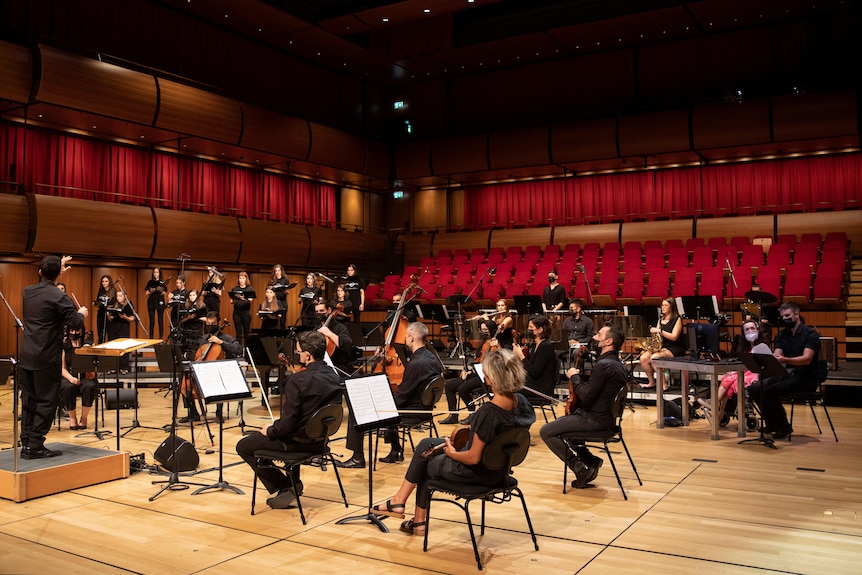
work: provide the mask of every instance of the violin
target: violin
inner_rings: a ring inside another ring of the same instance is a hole
[[[471,431],[468,425],[454,429],[450,437],[450,442],[457,452],[464,448],[469,440]],[[445,442],[444,442],[426,450],[421,455],[423,458],[428,459],[433,457],[438,454],[443,453],[446,446]]]
[[[568,386],[569,396],[565,404],[565,415],[569,415],[573,413],[578,407],[579,400],[574,390],[574,386],[570,377],[568,381]]]
[[[297,366],[291,363],[291,362],[286,356],[283,352],[278,354],[278,358],[283,364],[285,368],[289,371],[293,373],[297,373],[305,370],[307,368],[302,365]]]

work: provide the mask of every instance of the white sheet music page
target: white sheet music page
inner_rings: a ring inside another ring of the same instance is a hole
[[[200,362],[192,364],[199,384],[206,397],[217,396],[224,396],[245,393],[250,391],[247,382],[236,360],[220,361]]]
[[[345,380],[345,382],[350,400],[351,410],[358,426],[391,418],[398,413],[388,379],[384,374],[365,377]]]

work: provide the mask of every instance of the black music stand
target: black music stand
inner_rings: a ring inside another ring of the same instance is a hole
[[[532,295],[514,295],[514,305],[519,315],[529,317],[535,314],[541,314],[543,311],[542,304],[542,300],[540,296]]]
[[[90,356],[73,353],[71,360],[71,373],[85,373],[90,371],[94,372],[97,386],[97,396],[95,400],[95,406],[94,429],[91,431],[85,431],[76,435],[75,437],[83,437],[89,435],[94,435],[100,440],[104,440],[106,435],[111,435],[113,432],[107,429],[99,430],[99,399],[102,392],[98,377],[98,369],[100,362],[100,356],[95,355]],[[104,426],[104,410],[102,410],[102,417]]]
[[[252,393],[244,376],[237,360],[230,360],[214,361],[191,363],[193,378],[206,405],[215,404],[220,405],[229,401],[247,399],[252,397]],[[223,477],[223,416],[219,420],[219,477],[217,482],[211,485],[200,487],[191,494],[196,495],[212,489],[229,490],[241,495],[243,491],[230,485]]]
[[[680,296],[677,300],[677,309],[680,314],[687,319],[698,321],[702,319],[710,320],[720,314],[716,296]]]
[[[741,353],[739,358],[749,370],[759,375],[760,387],[760,405],[762,405],[766,379],[784,377],[788,375],[787,369],[771,354],[751,353]],[[773,438],[766,438],[763,430],[764,422],[761,412],[761,430],[758,438],[742,440],[737,443],[742,444],[752,442],[758,442],[769,448],[777,450]],[[744,385],[744,382],[738,382],[738,385]],[[738,423],[743,426],[743,421]]]
[[[344,380],[348,403],[353,417],[356,422],[355,429],[361,433],[368,433],[368,513],[341,519],[336,524],[342,524],[359,521],[367,521],[376,526],[384,533],[390,532],[382,521],[383,517],[372,513],[373,499],[373,476],[374,446],[372,438],[378,429],[398,424],[401,420],[397,410],[388,380],[385,374],[380,374]]]

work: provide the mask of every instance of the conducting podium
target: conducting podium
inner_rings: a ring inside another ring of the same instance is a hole
[[[101,358],[114,358],[114,362],[113,368],[116,374],[116,387],[119,395],[120,383],[120,360],[123,355],[132,352],[161,343],[160,339],[150,339],[120,338],[96,345],[87,347],[77,348],[75,351],[76,355],[92,356],[95,364],[101,363],[95,360]],[[120,402],[116,401],[116,434],[117,444],[116,449],[120,452]]]

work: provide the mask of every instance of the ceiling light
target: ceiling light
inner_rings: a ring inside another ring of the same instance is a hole
[[[428,14],[432,11],[430,9],[426,8],[422,11],[426,14]]]

